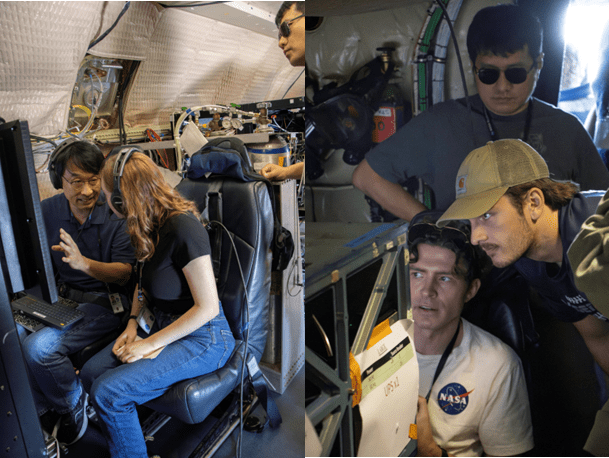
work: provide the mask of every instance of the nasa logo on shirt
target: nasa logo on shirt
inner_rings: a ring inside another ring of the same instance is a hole
[[[464,411],[467,407],[470,401],[469,396],[474,390],[467,391],[465,387],[458,383],[449,383],[440,390],[438,394],[438,403],[441,410],[446,413],[452,415],[456,415]]]

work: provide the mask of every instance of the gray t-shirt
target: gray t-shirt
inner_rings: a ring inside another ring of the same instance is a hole
[[[465,99],[451,100],[437,104],[414,118],[393,135],[370,151],[366,156],[367,161],[374,171],[384,178],[394,183],[405,183],[406,179],[415,176],[424,180],[435,192],[437,210],[446,210],[455,199],[455,181],[460,164],[471,151],[487,143],[491,138],[484,115],[482,102],[479,95],[471,96],[472,115],[468,110]],[[606,190],[609,186],[609,173],[591,139],[578,118],[538,99],[533,99],[529,131],[526,141],[540,153],[547,162],[551,178],[559,180],[570,180],[580,184],[582,190]],[[527,116],[527,110],[512,116],[499,116],[489,113],[492,124],[499,138],[522,138]]]

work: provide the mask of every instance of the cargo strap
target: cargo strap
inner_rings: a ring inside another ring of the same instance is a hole
[[[223,180],[212,180],[205,197],[205,208],[201,216],[201,220],[206,227],[209,233],[212,250],[212,264],[215,278],[218,282],[220,269],[220,262],[222,243],[222,230],[219,228],[214,229],[209,223],[215,221],[222,222],[223,218],[222,207],[223,209],[222,190]]]
[[[250,355],[247,365],[249,374],[250,380],[263,407],[267,414],[265,425],[270,424],[271,427],[276,427],[283,421],[277,406],[269,392],[268,386],[260,369],[254,356]]]

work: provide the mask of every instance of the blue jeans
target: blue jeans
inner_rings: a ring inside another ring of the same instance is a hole
[[[71,412],[77,405],[83,391],[82,383],[76,374],[73,365],[68,356],[80,350],[118,328],[121,322],[120,315],[114,315],[112,311],[96,304],[84,303],[77,307],[86,314],[83,318],[66,329],[60,330],[48,326],[22,339],[22,346],[25,359],[29,369],[32,381],[32,389],[39,416],[52,409],[61,414]]]
[[[136,410],[136,406],[161,396],[174,384],[180,381],[212,372],[222,367],[230,356],[234,348],[234,338],[221,306],[220,314],[192,333],[166,346],[155,359],[142,359],[132,363],[122,364],[112,352],[113,343],[100,352],[85,364],[81,373],[85,388],[90,390],[91,400],[101,421],[101,426],[108,443],[112,458],[148,458],[146,446]],[[154,309],[156,320],[151,331],[153,333],[169,325],[178,318]],[[145,333],[140,329],[140,336],[146,337]]]

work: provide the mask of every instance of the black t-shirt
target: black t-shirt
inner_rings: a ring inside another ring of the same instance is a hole
[[[589,315],[593,315],[604,321],[609,321],[606,317],[596,310],[584,293],[578,290],[574,282],[573,274],[567,253],[568,249],[580,230],[582,225],[587,218],[594,213],[600,200],[604,194],[604,191],[590,191],[577,194],[571,202],[559,210],[559,230],[563,248],[563,259],[560,268],[556,265],[521,257],[514,265],[532,287],[544,300],[544,304],[553,315],[560,320],[570,322],[580,321]]]
[[[211,251],[208,234],[200,221],[190,213],[173,216],[168,219],[159,231],[159,240],[154,254],[151,259],[145,262],[142,274],[142,285],[152,306],[167,313],[178,314],[184,313],[194,305],[194,300],[182,269],[192,260],[205,255],[210,255]]]

